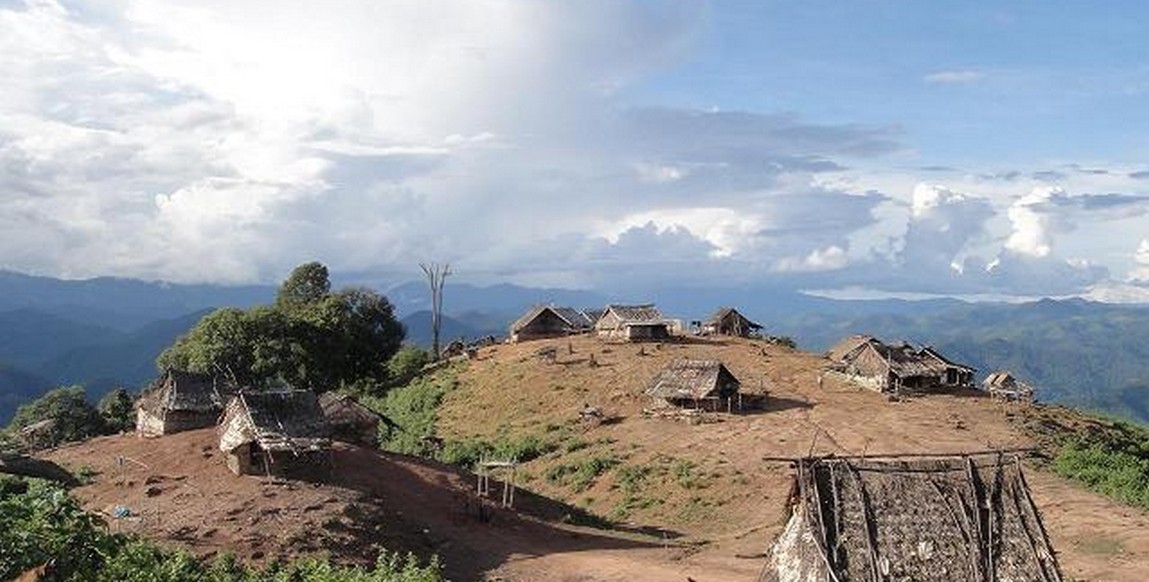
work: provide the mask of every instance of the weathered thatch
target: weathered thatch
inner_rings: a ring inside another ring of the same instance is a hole
[[[301,473],[313,474],[326,468],[329,462],[330,442],[330,429],[314,392],[297,391],[241,392],[228,403],[220,429],[220,449],[226,453],[229,468],[237,474],[261,474],[291,475]]]
[[[931,347],[916,349],[907,344],[888,345],[870,336],[850,336],[830,350],[829,356],[842,372],[854,378],[858,383],[879,391],[888,392],[965,388],[972,387],[974,368],[952,362]]]
[[[832,361],[838,363],[844,363],[848,355],[859,349],[865,344],[871,341],[878,341],[870,335],[851,335],[840,341],[831,348],[826,356]]]
[[[548,338],[560,337],[587,332],[593,327],[593,321],[583,312],[572,308],[547,305],[533,307],[510,326],[510,337],[512,342],[516,342]]]
[[[1028,402],[1033,400],[1035,391],[1033,387],[1016,379],[1010,372],[998,370],[988,375],[982,384],[983,389],[995,398]]]
[[[227,400],[235,391],[233,384],[208,375],[170,370],[145,390],[136,404],[137,414],[136,431],[146,436],[156,436],[212,426],[216,424]]]
[[[1027,488],[1019,459],[997,456],[976,461],[971,457],[944,457],[910,460],[880,459],[804,459],[798,462],[792,517],[770,552],[768,562],[760,578],[762,582],[884,581],[888,580],[1054,582],[1062,580],[1053,550]]]
[[[740,383],[724,364],[717,360],[702,360],[680,359],[672,362],[652,379],[646,391],[647,395],[670,404],[700,407],[704,405],[712,409],[720,409],[724,401],[728,406],[739,393]]]
[[[706,321],[702,322],[701,331],[704,335],[724,335],[740,337],[746,337],[762,329],[761,325],[750,320],[735,309],[730,307],[723,307],[718,310]]]
[[[331,436],[333,440],[368,446],[373,446],[377,444],[379,427],[382,419],[381,415],[363,405],[350,395],[328,392],[319,396],[319,404],[331,430]]]
[[[29,451],[36,451],[51,447],[58,442],[58,424],[56,419],[50,418],[32,423],[23,427],[19,430],[18,437],[20,443],[23,448]]]
[[[640,305],[608,305],[603,313],[594,326],[599,336],[633,341],[644,340],[656,340],[669,338],[671,334],[671,324],[653,304],[644,304]]]

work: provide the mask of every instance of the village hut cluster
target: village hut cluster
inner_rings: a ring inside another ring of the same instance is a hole
[[[219,447],[224,454],[227,467],[237,475],[251,474],[284,477],[321,477],[330,467],[331,444],[333,440],[374,446],[382,417],[346,395],[326,392],[321,398],[311,391],[286,388],[263,390],[243,389],[224,379],[172,370],[167,372],[142,394],[136,405],[138,435],[153,437],[213,426],[219,427]]]
[[[685,330],[681,320],[666,317],[655,304],[611,304],[601,309],[581,309],[551,305],[538,305],[531,308],[510,325],[508,337],[512,343],[584,334],[592,334],[605,340],[633,341],[665,341],[684,334]],[[721,335],[739,337],[755,337],[763,327],[744,316],[734,308],[722,307],[706,320],[692,322],[691,331],[697,335]]]

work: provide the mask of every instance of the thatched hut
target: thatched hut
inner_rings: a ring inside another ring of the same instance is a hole
[[[717,360],[702,360],[680,359],[672,362],[652,379],[645,393],[666,406],[675,406],[716,411],[733,409],[740,391],[740,382],[723,363]]]
[[[652,304],[640,305],[608,305],[602,315],[595,324],[595,329],[599,337],[631,341],[654,340],[668,339],[671,334],[672,322],[666,319],[658,309]]]
[[[220,448],[225,454],[228,467],[236,474],[264,474],[280,476],[322,476],[330,468],[330,429],[315,394],[309,391],[288,390],[268,392],[241,392],[228,402],[220,428]]]
[[[561,337],[588,332],[595,325],[584,312],[568,307],[560,307],[547,305],[533,307],[510,326],[509,333],[512,342]]]
[[[911,580],[918,581],[967,581],[1058,582],[1062,579],[1054,552],[1027,487],[1019,461],[998,455],[977,461],[972,457],[945,457],[910,459],[801,459],[797,464],[796,489],[791,499],[791,518],[772,548],[759,582],[798,582]]]
[[[988,375],[982,383],[983,389],[995,398],[1010,401],[1031,402],[1034,398],[1035,391],[1033,387],[1016,379],[1010,372],[999,370]]]
[[[350,395],[328,392],[319,396],[319,404],[330,428],[332,440],[367,446],[375,446],[378,441],[379,426],[382,420],[381,415],[363,405]]]
[[[733,307],[724,307],[719,309],[708,319],[701,323],[701,334],[706,335],[722,335],[740,337],[748,337],[759,332],[763,326],[748,319]]]
[[[49,418],[35,422],[20,428],[18,434],[18,438],[21,446],[28,451],[36,451],[52,447],[58,440],[57,420],[53,418]]]
[[[974,371],[972,367],[950,361],[932,347],[914,348],[908,344],[888,345],[870,336],[853,336],[842,341],[830,351],[829,356],[839,370],[861,385],[882,392],[947,390],[971,387]]]
[[[138,433],[145,436],[156,436],[215,426],[228,399],[235,391],[234,386],[227,382],[208,375],[170,370],[144,391],[136,404],[137,417],[136,426]]]

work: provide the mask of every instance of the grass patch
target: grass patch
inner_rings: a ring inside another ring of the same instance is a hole
[[[590,488],[598,477],[620,464],[620,460],[612,455],[596,455],[569,463],[564,463],[551,466],[544,474],[544,478],[552,484],[571,488],[576,492],[581,492]]]
[[[676,482],[681,488],[689,490],[706,488],[709,484],[709,476],[698,471],[698,465],[692,461],[680,459],[675,461],[671,467],[671,472]]]
[[[1149,454],[1138,454],[1122,450],[1113,449],[1097,443],[1074,442],[1063,445],[1054,460],[1052,466],[1053,470],[1060,475],[1081,482],[1091,489],[1128,504],[1149,509]]]
[[[611,518],[615,520],[625,520],[635,511],[649,508],[661,504],[662,500],[647,498],[642,495],[646,482],[652,471],[650,467],[643,465],[632,465],[619,468],[615,473],[616,486],[622,491],[623,497],[614,507],[611,512]]]
[[[526,435],[517,437],[500,436],[494,440],[475,438],[446,442],[439,459],[444,462],[470,468],[475,466],[481,459],[513,460],[527,462],[538,458],[557,449],[559,443],[534,435]]]

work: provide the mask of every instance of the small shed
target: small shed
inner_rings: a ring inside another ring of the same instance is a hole
[[[769,552],[760,582],[796,582],[912,580],[926,582],[972,581],[1060,582],[1062,578],[1055,555],[1025,481],[1020,461],[997,454],[984,458],[949,456],[930,458],[808,458],[797,461],[795,483],[790,502],[791,518]]]
[[[228,399],[235,391],[234,385],[209,375],[173,370],[169,370],[143,392],[136,404],[137,417],[136,426],[138,433],[145,436],[157,436],[213,426],[217,423]]]
[[[763,326],[750,320],[734,308],[730,307],[724,307],[719,309],[708,319],[701,323],[701,333],[705,335],[720,335],[740,337],[748,337],[759,332]]]
[[[594,325],[590,318],[583,312],[574,308],[544,305],[533,307],[510,326],[509,335],[512,342],[561,337],[588,332]]]
[[[666,319],[654,304],[643,304],[641,305],[608,305],[594,326],[599,337],[632,341],[657,340],[668,339],[671,335],[672,322]]]
[[[983,389],[995,398],[1009,401],[1032,402],[1034,398],[1035,389],[1028,384],[1017,380],[1009,371],[998,370],[988,375],[982,383]]]
[[[382,420],[381,415],[363,405],[350,395],[333,392],[328,392],[319,396],[319,404],[331,430],[331,438],[336,441],[374,447],[378,442],[379,426]]]
[[[330,429],[315,394],[309,391],[296,390],[265,392],[240,392],[228,402],[220,428],[220,449],[225,453],[227,465],[235,474],[273,475],[287,477],[316,477],[326,475],[330,467]]]
[[[667,406],[675,406],[716,411],[734,409],[740,389],[740,382],[721,361],[713,360],[678,359],[672,362],[652,379],[645,393]]]

